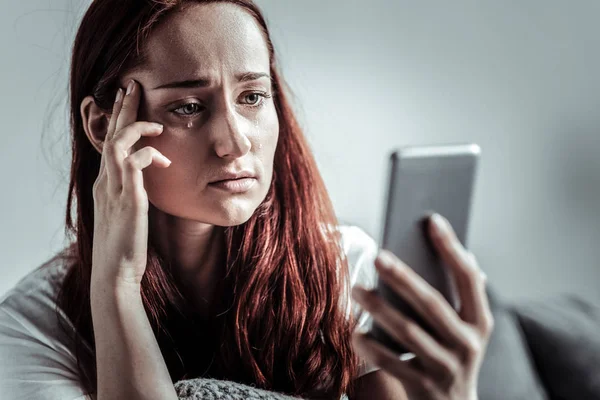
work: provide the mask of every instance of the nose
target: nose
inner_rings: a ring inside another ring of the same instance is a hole
[[[230,105],[226,105],[223,109],[221,115],[216,115],[215,121],[214,132],[215,137],[214,146],[215,151],[220,158],[238,158],[248,153],[251,148],[251,143],[247,135],[250,127],[249,122],[235,111]]]

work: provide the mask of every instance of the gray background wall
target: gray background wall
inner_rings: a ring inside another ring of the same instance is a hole
[[[493,284],[510,299],[537,298],[563,292],[578,293],[591,300],[600,301],[600,264],[598,260],[600,231],[600,111],[600,3],[594,0],[563,1],[553,0],[486,2],[423,2],[371,0],[367,3],[353,0],[304,1],[260,0],[272,30],[285,76],[295,93],[298,112],[310,140],[340,218],[353,221],[378,239],[381,227],[387,153],[398,145],[475,141],[481,145],[483,153],[470,233],[471,247]],[[69,50],[77,22],[89,2],[60,0],[4,1],[0,18],[0,111],[3,120],[0,153],[0,247],[3,256],[0,265],[0,295],[64,244],[63,226],[69,156],[66,117],[67,81]]]

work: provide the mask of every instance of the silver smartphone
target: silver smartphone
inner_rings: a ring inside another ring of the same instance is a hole
[[[435,212],[440,214],[449,220],[460,242],[466,247],[470,212],[481,149],[475,144],[408,147],[399,149],[391,154],[389,164],[387,195],[387,201],[381,238],[381,247],[393,253],[442,294],[453,307],[458,311],[460,304],[453,277],[436,252],[427,234],[428,217]],[[435,338],[440,339],[420,315],[400,296],[390,289],[382,280],[378,279],[376,291],[405,315],[419,324]],[[369,335],[396,353],[402,354],[411,352],[390,337],[374,320]]]

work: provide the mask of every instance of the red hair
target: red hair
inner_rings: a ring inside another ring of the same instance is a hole
[[[280,126],[279,139],[274,159],[273,178],[267,196],[249,220],[242,225],[224,228],[226,251],[222,258],[226,274],[215,297],[210,320],[195,319],[170,272],[169,265],[160,257],[151,241],[148,246],[148,265],[142,283],[143,303],[173,381],[205,376],[251,384],[259,388],[314,398],[338,398],[344,393],[352,394],[352,382],[357,373],[358,361],[350,342],[356,321],[348,312],[349,274],[339,231],[331,228],[338,224],[331,202],[313,156],[288,101],[283,80],[276,67],[274,51],[265,20],[257,6],[249,0],[95,0],[87,11],[79,27],[73,47],[70,74],[70,102],[72,158],[66,217],[66,232],[74,238],[71,250],[72,262],[59,292],[58,305],[73,323],[78,335],[74,336],[78,368],[84,384],[91,393],[96,391],[95,351],[90,302],[90,285],[94,220],[92,188],[99,171],[100,156],[85,135],[79,107],[84,97],[91,94],[100,108],[110,112],[121,74],[145,62],[144,43],[156,25],[172,12],[190,5],[217,2],[233,3],[244,9],[254,17],[263,31],[269,51],[274,100]],[[90,344],[93,352],[86,351],[84,340]],[[204,353],[212,348],[215,354]]]

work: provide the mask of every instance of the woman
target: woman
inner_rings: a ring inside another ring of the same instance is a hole
[[[461,247],[445,220],[432,225],[432,234],[442,257],[453,267],[464,304],[459,314],[391,254],[382,251],[373,264],[377,250],[374,241],[356,227],[339,226],[317,167],[288,102],[264,18],[251,0],[95,0],[82,20],[73,48],[70,83],[73,156],[66,225],[75,239],[72,247],[26,279],[1,303],[0,359],[11,360],[0,367],[0,382],[13,398],[80,398],[89,393],[100,399],[175,399],[173,381],[200,376],[231,380],[266,389],[315,398],[387,399],[397,398],[476,399],[477,374],[492,325],[483,282],[473,256]],[[374,263],[381,277],[416,307],[444,339],[439,343],[371,292],[358,288],[374,284]],[[354,286],[354,299],[417,357],[404,362],[357,331],[368,321],[351,313],[349,286]],[[53,331],[46,308],[53,302],[56,284],[60,289],[56,299],[57,319],[64,331]],[[71,217],[72,202],[76,201],[76,218]]]

